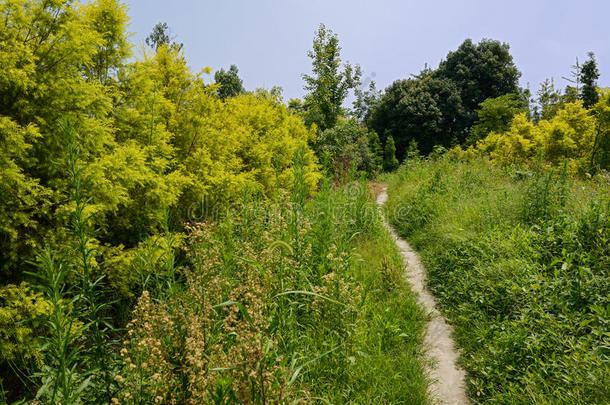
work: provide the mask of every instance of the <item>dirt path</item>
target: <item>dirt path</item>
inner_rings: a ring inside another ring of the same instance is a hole
[[[456,364],[458,356],[452,337],[452,330],[439,312],[434,298],[427,289],[425,285],[426,272],[417,254],[405,240],[401,239],[390,225],[384,220],[386,227],[394,238],[407,264],[406,273],[407,279],[418,296],[418,301],[431,316],[426,329],[425,343],[428,355],[436,367],[430,370],[430,375],[433,379],[430,389],[432,393],[441,404],[449,404],[456,405],[469,404],[464,387],[465,372]],[[384,185],[377,198],[377,202],[381,207],[387,200],[388,196]]]

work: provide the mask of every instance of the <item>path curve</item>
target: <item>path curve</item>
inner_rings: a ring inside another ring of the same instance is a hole
[[[399,237],[395,231],[384,218],[384,224],[393,237],[407,265],[406,270],[406,277],[412,288],[417,294],[419,302],[431,316],[426,328],[425,343],[428,355],[431,359],[435,367],[430,369],[429,373],[432,378],[430,390],[433,395],[441,404],[454,405],[470,404],[465,392],[465,372],[457,364],[458,355],[452,337],[452,328],[445,321],[438,309],[434,298],[425,286],[426,273],[418,255],[405,240]],[[388,200],[387,185],[383,187],[377,198],[377,202],[380,207]]]

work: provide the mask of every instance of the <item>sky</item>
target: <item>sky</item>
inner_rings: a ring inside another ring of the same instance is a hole
[[[600,87],[610,87],[610,0],[582,0],[578,1],[554,0],[419,0],[253,0],[126,0],[131,18],[132,41],[140,46],[157,22],[167,22],[177,41],[182,43],[189,66],[196,71],[208,66],[215,70],[236,64],[247,90],[282,86],[285,100],[304,96],[302,74],[311,72],[311,62],[307,55],[317,28],[322,22],[338,35],[344,61],[360,64],[363,70],[363,81],[374,79],[379,89],[384,89],[395,80],[405,78],[422,70],[426,63],[433,68],[451,51],[456,49],[467,37],[476,42],[486,37],[508,43],[515,63],[522,73],[520,84],[535,92],[544,78],[554,78],[556,86],[563,88],[569,83],[561,77],[568,76],[577,57],[582,63],[590,50],[595,53],[601,75],[599,82]]]

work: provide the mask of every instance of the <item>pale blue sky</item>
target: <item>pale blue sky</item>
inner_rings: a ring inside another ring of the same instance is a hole
[[[420,71],[426,62],[434,68],[448,52],[457,48],[464,39],[492,38],[509,43],[515,62],[522,73],[521,84],[535,90],[545,77],[552,77],[561,88],[567,84],[560,76],[567,76],[576,57],[583,62],[588,51],[595,51],[601,74],[599,85],[606,87],[610,82],[610,0],[528,0],[497,1],[493,0],[428,0],[424,1],[398,0],[361,1],[357,0],[173,0],[127,0],[134,42],[140,45],[157,22],[167,22],[179,41],[183,43],[188,64],[196,71],[208,65],[214,69],[236,64],[247,88],[283,86],[285,99],[303,96],[301,73],[310,73],[310,61],[306,54],[311,47],[314,31],[321,22],[338,33],[344,59],[361,65],[367,78],[374,74],[378,87],[383,89],[395,80]]]

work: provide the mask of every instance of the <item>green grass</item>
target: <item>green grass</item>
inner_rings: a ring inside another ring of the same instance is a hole
[[[229,404],[238,403],[291,403],[426,404],[430,401],[422,345],[426,317],[403,278],[404,264],[391,237],[384,227],[376,205],[367,191],[366,182],[350,182],[348,186],[335,188],[325,180],[320,189],[308,200],[297,166],[292,196],[274,201],[247,196],[241,205],[217,220],[204,225],[194,225],[186,242],[184,263],[177,272],[178,282],[169,292],[157,287],[142,295],[127,327],[128,339],[123,340],[118,373],[119,388],[116,396],[121,402],[134,403],[168,402]]]
[[[356,265],[353,270],[355,279],[368,294],[360,312],[358,333],[355,337],[359,359],[353,370],[351,394],[344,398],[337,398],[338,402],[363,403],[371,404],[394,403],[421,404],[428,403],[427,387],[428,382],[425,376],[422,352],[422,334],[425,318],[404,279],[404,265],[392,238],[384,230],[375,235],[361,238],[355,243]]]
[[[390,198],[385,211],[395,227],[420,253],[429,275],[428,284],[439,301],[442,311],[455,328],[455,337],[462,354],[461,361],[467,372],[468,392],[473,402],[503,404],[579,404],[606,403],[610,395],[609,387],[610,253],[610,217],[608,176],[600,176],[583,181],[560,173],[495,168],[482,161],[461,163],[444,159],[410,162],[388,178]]]

